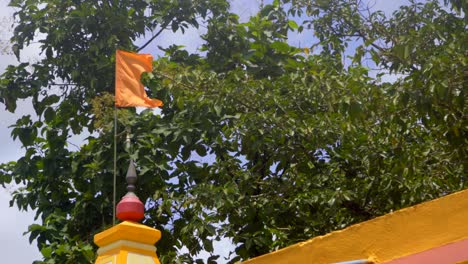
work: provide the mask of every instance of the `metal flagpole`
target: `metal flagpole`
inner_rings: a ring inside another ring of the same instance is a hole
[[[116,190],[117,164],[117,109],[114,105],[114,155],[113,174],[113,225],[115,225],[116,219]]]

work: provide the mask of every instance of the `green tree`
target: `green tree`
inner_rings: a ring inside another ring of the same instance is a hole
[[[202,250],[212,253],[209,262],[221,261],[213,250],[213,241],[227,236],[235,243],[235,254],[229,258],[231,262],[252,257],[404,207],[466,188],[467,126],[464,91],[467,65],[465,7],[462,1],[447,2],[445,7],[437,1],[411,2],[388,17],[381,12],[365,12],[361,1],[277,1],[265,6],[246,23],[239,23],[237,15],[228,12],[226,1],[208,1],[112,1],[108,3],[47,1],[47,5],[37,5],[40,1],[11,1],[19,8],[14,40],[16,53],[33,41],[37,30],[46,34],[40,45],[46,56],[37,64],[12,66],[3,73],[0,85],[0,101],[10,111],[14,111],[17,99],[32,98],[39,121],[27,116],[20,118],[13,127],[12,136],[19,139],[26,150],[25,157],[0,167],[0,181],[25,184],[15,192],[13,202],[21,209],[35,208],[43,224],[30,226],[30,240],[36,240],[46,263],[87,263],[94,259],[92,236],[112,223],[112,127],[113,53],[117,47],[135,51],[134,40],[148,32],[170,28],[175,30],[198,25],[197,16],[207,17],[207,33],[203,35],[203,55],[189,53],[176,45],[165,49],[165,55],[154,62],[154,72],[142,78],[151,96],[166,102],[159,117],[147,110],[138,115],[131,109],[119,110],[119,126],[131,132],[132,147],[123,151],[124,134],[119,136],[119,175],[123,175],[130,157],[137,161],[139,176],[137,195],[148,204],[144,223],[162,230],[163,238],[157,245],[162,262],[203,262],[192,258]],[[304,49],[288,45],[288,34],[297,31],[316,36]],[[84,130],[93,133],[78,151],[67,149],[67,138]],[[385,73],[399,74],[396,82],[385,82]],[[187,247],[188,254],[177,254],[182,245]],[[379,70],[376,77],[368,65]],[[121,176],[119,186],[125,185]]]

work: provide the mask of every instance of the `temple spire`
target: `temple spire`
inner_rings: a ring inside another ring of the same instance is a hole
[[[117,218],[122,221],[130,221],[137,222],[141,221],[144,217],[144,206],[135,193],[136,189],[137,175],[135,166],[133,161],[131,160],[128,168],[126,176],[127,188],[127,193],[121,200],[117,205],[116,210],[117,214]]]

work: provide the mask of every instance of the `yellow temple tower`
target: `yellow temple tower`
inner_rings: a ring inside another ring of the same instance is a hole
[[[121,200],[116,208],[117,218],[123,222],[95,235],[94,240],[95,244],[99,246],[97,258],[95,264],[160,264],[159,260],[156,254],[156,249],[155,244],[161,237],[160,231],[138,223],[144,218],[144,205],[135,194],[135,184],[137,179],[136,170],[133,162],[130,162],[126,177],[127,183],[127,194]]]

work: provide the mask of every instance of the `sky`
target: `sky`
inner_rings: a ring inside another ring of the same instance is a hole
[[[41,259],[41,256],[34,242],[29,244],[28,236],[23,236],[29,225],[32,224],[35,212],[31,211],[27,212],[20,212],[17,207],[10,207],[9,202],[11,198],[10,192],[15,186],[8,186],[5,188],[0,187],[0,246],[0,255],[2,256],[4,263],[32,263],[33,260]],[[11,130],[7,127],[15,122],[17,118],[32,112],[29,102],[19,102],[16,113],[13,114],[4,110],[4,106],[0,104],[0,163],[18,159],[24,153],[18,142],[14,142],[10,137]],[[12,13],[11,9],[6,7],[7,0],[0,0],[0,45],[6,45],[12,31],[9,25],[9,18]],[[7,65],[12,64],[16,64],[15,56],[5,53],[0,46],[0,72],[3,72]],[[23,52],[25,60],[34,59],[37,47],[34,47]]]
[[[21,212],[15,207],[9,207],[9,202],[11,198],[10,192],[15,186],[8,186],[4,188],[0,187],[0,246],[0,253],[5,263],[30,263],[35,260],[40,260],[41,256],[34,242],[30,246],[27,235],[23,236],[28,226],[33,223],[34,211]],[[10,136],[11,129],[7,127],[14,123],[16,119],[24,115],[33,113],[30,101],[22,101],[18,103],[17,111],[13,114],[4,110],[4,106],[0,104],[0,163],[16,160],[21,157],[24,152],[18,141],[13,141]],[[165,47],[173,44],[184,45],[189,52],[196,52],[202,43],[199,35],[205,32],[205,28],[201,27],[197,29],[190,29],[183,35],[179,32],[173,33],[169,31],[162,34],[157,40],[142,51],[156,55],[157,51],[155,47],[159,45]],[[11,34],[11,30],[8,19],[14,11],[7,6],[7,0],[0,0],[0,74],[9,64],[18,64],[14,55],[2,53],[1,45],[6,44]],[[241,22],[247,21],[249,17],[255,14],[258,10],[261,0],[234,0],[231,4],[232,12],[239,14]],[[406,0],[371,0],[375,10],[383,10],[388,14],[392,12],[399,6],[407,2]],[[22,52],[22,61],[32,61],[39,58],[39,47],[34,45]],[[311,37],[304,33],[290,36],[290,44],[303,47],[307,45],[307,41]],[[226,257],[233,248],[229,241],[224,240],[215,244],[215,251]],[[72,138],[73,144],[80,145],[84,136]],[[142,40],[137,41],[137,45],[145,42]],[[271,1],[263,1],[266,3]]]

